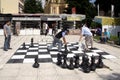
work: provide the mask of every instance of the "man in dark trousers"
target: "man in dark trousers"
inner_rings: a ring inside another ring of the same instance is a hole
[[[10,47],[11,35],[11,22],[10,21],[6,21],[5,25],[4,26],[4,34],[5,38],[4,43],[4,51],[8,51],[6,50],[11,49]]]
[[[56,34],[52,43],[52,45],[48,46],[48,49],[51,50],[54,45],[55,47],[57,42],[58,46],[58,51],[61,51],[62,45],[62,41],[60,39],[62,38],[63,41],[66,46],[67,44],[66,40],[65,35],[69,34],[69,30],[65,29],[63,29],[58,33]]]

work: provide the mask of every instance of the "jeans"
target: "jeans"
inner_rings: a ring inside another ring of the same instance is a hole
[[[6,49],[10,48],[11,35],[7,35],[9,36],[5,37],[4,46],[4,50],[8,50]]]
[[[47,47],[50,49],[52,49],[53,46],[57,46],[55,45],[58,44],[58,51],[61,51],[62,47],[62,41],[59,39],[55,37],[54,36],[54,40],[51,46]]]
[[[110,39],[107,37],[100,37],[100,42],[105,43]]]

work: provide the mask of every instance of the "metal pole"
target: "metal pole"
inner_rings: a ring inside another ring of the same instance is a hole
[[[1,0],[0,1],[0,14],[1,12]]]
[[[98,14],[99,17],[99,3],[97,6]]]

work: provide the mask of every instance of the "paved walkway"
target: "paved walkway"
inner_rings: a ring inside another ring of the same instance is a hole
[[[94,72],[87,73],[83,73],[81,69],[67,70],[69,69],[63,69],[52,63],[41,63],[39,68],[36,68],[38,69],[32,67],[33,64],[21,64],[23,63],[15,64],[8,64],[6,63],[18,48],[23,42],[30,42],[30,41],[33,36],[35,42],[39,43],[40,42],[46,42],[52,41],[52,38],[50,36],[44,37],[46,36],[39,36],[34,35],[30,36],[12,36],[11,45],[11,46],[13,49],[6,52],[1,48],[3,48],[4,36],[0,36],[0,80],[88,80],[86,79],[93,80],[120,80],[120,48],[117,48],[106,44],[102,44],[94,42],[94,46],[102,50],[107,52],[116,57],[115,59],[104,59],[103,63],[109,67],[106,68],[98,69]],[[70,42],[74,42],[78,41],[79,37],[80,36],[74,35],[70,35],[68,36],[67,37],[67,41]]]

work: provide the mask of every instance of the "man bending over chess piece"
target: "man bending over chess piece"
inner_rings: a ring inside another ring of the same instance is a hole
[[[88,27],[87,22],[84,26],[83,24],[83,27],[79,28],[81,29],[80,39],[78,40],[81,41],[83,36],[85,36],[85,47],[86,45],[85,50],[88,51],[89,51],[88,46],[90,42],[91,46],[90,44],[91,48],[93,48],[93,36],[89,28]]]
[[[66,46],[67,44],[66,40],[65,35],[69,34],[69,30],[65,29],[63,29],[58,33],[56,34],[52,43],[52,45],[48,46],[48,49],[51,50],[54,45],[55,47],[57,43],[58,45],[58,51],[61,51],[62,45],[61,37],[63,41]]]

